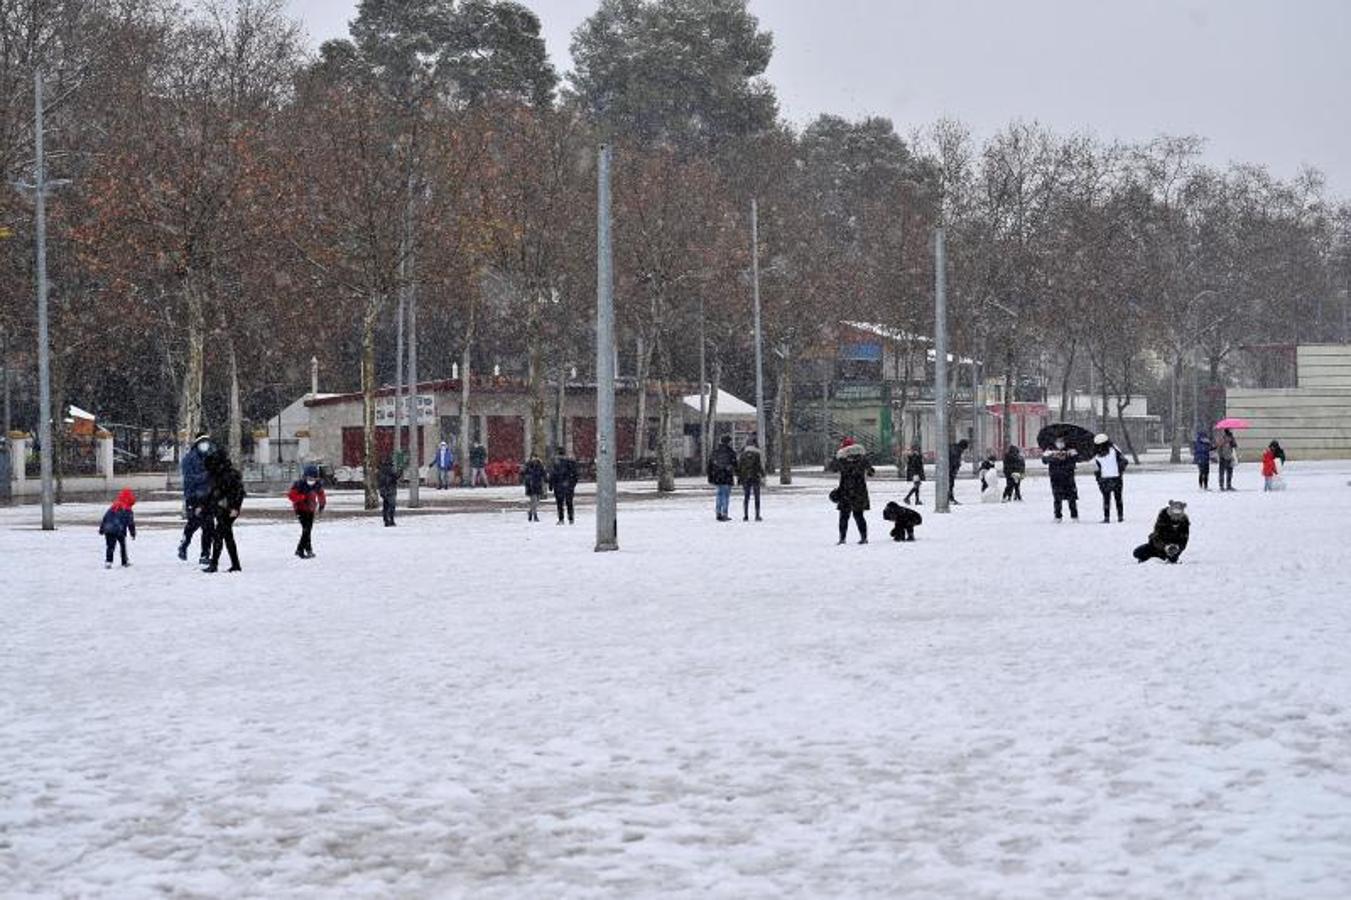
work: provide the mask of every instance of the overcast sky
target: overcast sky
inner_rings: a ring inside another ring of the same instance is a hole
[[[1335,194],[1351,197],[1351,0],[862,0],[751,0],[751,8],[775,39],[775,56],[768,73],[788,119],[802,124],[823,111],[854,117],[871,114],[889,116],[903,135],[943,115],[963,119],[980,138],[1013,118],[1036,119],[1061,132],[1089,130],[1104,138],[1145,139],[1160,133],[1195,133],[1209,139],[1207,158],[1220,165],[1231,161],[1262,163],[1286,179],[1307,163],[1323,169]],[[568,69],[570,32],[597,7],[596,0],[524,0],[540,15],[551,54],[561,73]],[[289,0],[315,42],[345,34],[356,3],[345,0]]]

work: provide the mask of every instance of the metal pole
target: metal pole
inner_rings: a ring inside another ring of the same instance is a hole
[[[597,378],[597,426],[596,473],[597,485],[596,552],[618,550],[616,513],[615,396],[614,291],[611,225],[611,176],[612,148],[607,144],[602,144],[598,156],[597,262],[597,326],[596,330]]]
[[[3,432],[0,436],[7,439],[12,427],[11,384],[11,380],[8,350],[8,332],[0,328],[0,368],[3,368]],[[0,477],[9,477],[8,473],[0,472]]]
[[[699,377],[700,383],[699,392],[700,434],[698,446],[699,452],[699,464],[702,468],[707,463],[709,451],[707,444],[708,438],[707,432],[708,425],[706,411],[707,401],[705,392],[707,388],[705,320],[705,300],[701,292],[699,303]]]
[[[36,158],[35,197],[38,328],[39,416],[41,499],[41,526],[44,531],[54,530],[54,506],[52,441],[53,435],[49,346],[47,266],[46,259],[46,221],[45,200],[47,187],[44,153],[43,75],[39,68],[35,73],[35,140]]]
[[[949,513],[949,472],[948,393],[947,368],[948,344],[946,314],[946,263],[945,230],[940,227],[935,229],[934,238],[935,270],[935,332],[934,337],[935,359],[935,407],[937,435],[935,479],[935,513]]]
[[[760,288],[758,236],[758,203],[756,198],[751,198],[752,280],[754,316],[756,417],[757,442],[763,451],[767,444],[765,428],[762,353],[762,334]]]

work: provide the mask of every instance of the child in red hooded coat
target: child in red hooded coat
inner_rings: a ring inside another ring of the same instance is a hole
[[[130,566],[126,545],[126,540],[128,533],[134,540],[136,532],[133,509],[136,499],[133,491],[124,488],[104,515],[98,531],[105,537],[106,550],[105,559],[105,568],[112,568],[115,547],[120,550],[121,564],[124,568]]]

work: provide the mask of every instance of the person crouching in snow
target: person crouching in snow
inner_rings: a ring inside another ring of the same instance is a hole
[[[1110,510],[1112,500],[1114,497],[1118,522],[1124,521],[1123,506],[1123,476],[1128,464],[1127,460],[1114,445],[1106,434],[1099,434],[1094,437],[1095,453],[1095,475],[1103,500],[1103,523],[1110,523]]]
[[[1169,563],[1177,563],[1189,540],[1189,520],[1185,512],[1186,502],[1170,500],[1167,506],[1160,512],[1147,542],[1134,550],[1134,556],[1140,564],[1156,558],[1165,560]]]
[[[326,506],[326,496],[319,478],[318,465],[310,464],[304,467],[302,478],[293,483],[288,492],[288,496],[301,526],[301,533],[295,554],[299,558],[305,559],[315,557],[311,540],[314,521],[317,513],[323,512]]]
[[[869,475],[875,474],[873,467],[869,464],[865,448],[855,442],[852,438],[846,437],[835,455],[840,477],[839,486],[830,494],[839,512],[839,544],[846,543],[849,520],[852,515],[860,535],[859,544],[868,544],[867,524],[863,514],[871,507],[866,480]]]
[[[99,531],[105,538],[106,549],[105,558],[105,568],[112,568],[115,547],[120,550],[121,566],[130,567],[125,540],[129,534],[134,540],[136,533],[133,508],[136,501],[134,493],[129,489],[123,489],[105,513],[100,524]]]
[[[919,512],[891,501],[886,504],[883,511],[883,519],[894,523],[891,535],[894,541],[901,542],[911,542],[915,541],[914,528],[922,523],[922,517]]]

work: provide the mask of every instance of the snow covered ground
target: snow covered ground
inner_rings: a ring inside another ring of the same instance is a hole
[[[1024,505],[979,505],[967,480],[952,516],[929,516],[913,546],[890,543],[879,512],[897,482],[874,483],[873,544],[837,547],[825,480],[766,496],[766,523],[714,523],[711,493],[692,488],[673,499],[627,502],[620,510],[621,553],[596,555],[590,507],[574,528],[526,524],[524,512],[407,516],[396,530],[354,517],[319,522],[312,562],[294,559],[295,525],[272,518],[238,528],[245,572],[207,576],[176,560],[169,504],[144,506],[131,569],[103,571],[97,506],[64,507],[56,534],[34,531],[35,507],[0,510],[0,895],[65,897],[574,896],[1342,897],[1351,895],[1351,566],[1347,554],[1351,464],[1292,464],[1285,494],[1261,495],[1254,465],[1239,469],[1239,494],[1197,493],[1191,469],[1127,475],[1127,523],[1101,526],[1091,477],[1081,479],[1086,522],[1052,524],[1045,479],[1029,480]],[[1129,555],[1169,496],[1189,500],[1194,538],[1181,566],[1136,565]]]

